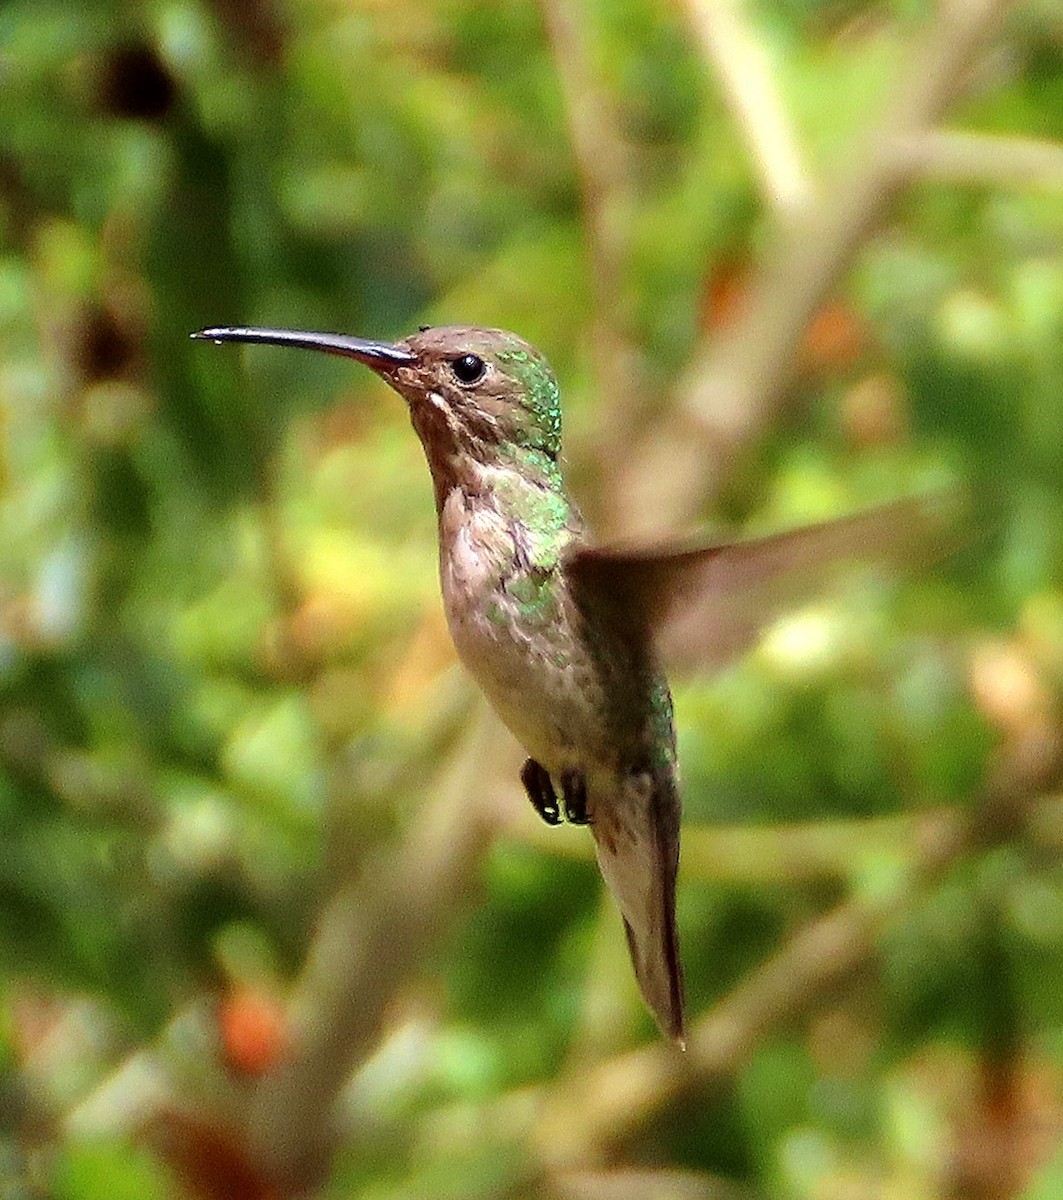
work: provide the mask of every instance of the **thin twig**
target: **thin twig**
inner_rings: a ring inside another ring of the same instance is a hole
[[[776,85],[764,44],[749,28],[740,0],[688,0],[687,10],[705,56],[712,64],[724,99],[748,147],[767,204],[783,219],[798,211],[814,197],[814,183]]]
[[[1056,191],[1063,190],[1063,143],[1031,138],[995,135],[954,130],[936,129],[897,139],[893,152],[900,170],[923,178],[977,185],[995,184],[1007,187],[1033,187]]]
[[[682,879],[686,884],[709,880],[716,886],[785,883],[789,885],[851,880],[868,861],[880,860],[883,854],[901,853],[938,821],[946,823],[956,820],[955,808],[934,808],[927,811],[864,819],[811,821],[785,825],[716,826],[688,823],[683,830]],[[538,818],[525,814],[523,798],[507,786],[503,792],[511,797],[503,838],[529,844],[541,853],[593,862],[593,847],[582,831],[572,827],[548,828]],[[1050,796],[1030,806],[1025,837],[1031,846],[1054,853],[1063,850],[1063,796]]]
[[[928,840],[915,864],[879,895],[852,899],[795,934],[785,945],[692,1028],[686,1055],[665,1044],[654,1044],[609,1060],[555,1086],[543,1098],[543,1110],[534,1134],[542,1159],[553,1169],[592,1165],[678,1094],[702,1089],[733,1074],[749,1057],[764,1035],[798,1018],[824,994],[863,967],[871,959],[883,928],[973,845],[975,824],[961,813],[933,821]]]
[[[979,814],[960,811],[934,815],[913,848],[910,862],[874,893],[852,898],[793,935],[788,942],[692,1027],[686,1054],[661,1040],[596,1063],[580,1062],[578,1068],[562,1079],[507,1094],[482,1109],[475,1126],[477,1139],[512,1146],[529,1145],[522,1180],[529,1195],[560,1172],[592,1170],[613,1159],[613,1151],[664,1107],[685,1095],[700,1094],[739,1071],[765,1036],[794,1022],[873,959],[881,934],[967,853],[984,842],[986,823]],[[996,833],[1005,837],[1003,824]]]
[[[885,853],[902,852],[929,820],[954,820],[954,809],[936,809],[925,812],[866,819],[811,821],[788,825],[756,825],[716,826],[688,823],[683,829],[682,878],[687,885],[708,880],[716,886],[787,883],[791,885],[851,880],[869,860],[880,858]],[[511,818],[503,835],[533,845],[537,851],[567,858],[593,860],[593,848],[580,830],[547,828],[538,819],[527,818],[514,795]],[[1063,804],[1051,807],[1046,801],[1045,820],[1063,820]],[[1052,844],[1058,844],[1063,832],[1056,832]]]
[[[641,409],[645,384],[645,370],[639,341],[632,330],[632,304],[628,289],[634,209],[632,158],[634,152],[626,137],[613,98],[601,84],[595,73],[590,8],[560,0],[539,0],[564,100],[570,142],[578,176],[593,298],[591,337],[598,396],[608,405],[606,430],[624,430],[628,414]],[[607,432],[598,446],[600,463],[610,462],[616,449]]]
[[[543,1096],[541,1115],[533,1134],[545,1170],[591,1166],[669,1101],[722,1080],[743,1066],[765,1035],[793,1021],[813,1007],[822,996],[866,966],[873,957],[882,933],[965,856],[1023,836],[1043,822],[1046,790],[1058,788],[1061,765],[1058,747],[1033,757],[1018,748],[1004,746],[992,764],[982,794],[970,810],[933,813],[916,831],[908,863],[871,892],[854,897],[800,931],[692,1028],[686,1055],[667,1044],[656,1044],[609,1060],[555,1085]]]
[[[591,66],[593,57],[587,11],[557,0],[541,0],[541,7],[565,103],[565,113],[578,176],[598,308],[608,320],[619,296],[627,252],[628,231],[625,218],[630,189],[629,148],[623,136],[611,97],[600,85]]]
[[[741,316],[712,343],[700,348],[680,385],[677,412],[671,421],[659,421],[648,434],[627,477],[625,527],[643,533],[682,526],[690,522],[705,503],[717,497],[743,453],[782,405],[797,367],[799,342],[812,318],[829,295],[863,242],[885,215],[910,176],[898,161],[897,146],[933,125],[962,88],[973,57],[997,27],[1012,0],[942,0],[936,16],[910,55],[875,129],[855,134],[846,168],[801,215],[777,233],[775,243],[751,287]]]

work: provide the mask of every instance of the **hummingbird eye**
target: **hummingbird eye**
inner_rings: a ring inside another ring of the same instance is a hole
[[[469,353],[451,361],[451,368],[458,381],[464,384],[473,384],[482,378],[486,370],[486,366],[483,360],[479,356]]]

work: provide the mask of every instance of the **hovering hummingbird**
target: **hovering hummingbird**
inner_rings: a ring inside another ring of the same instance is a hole
[[[781,605],[807,596],[830,567],[843,559],[903,559],[928,523],[926,498],[904,500],[842,519],[755,539],[707,545],[615,548],[594,545],[561,477],[561,402],[556,377],[539,350],[511,332],[473,327],[427,327],[393,344],[336,334],[239,327],[207,328],[190,336],[208,341],[293,346],[349,357],[369,367],[405,399],[431,471],[438,519],[440,577],[447,622],[461,660],[527,754],[520,776],[536,813],[551,826],[566,821],[591,827],[600,871],[619,905],[638,985],[664,1035],[685,1044],[684,987],[675,910],[681,811],[672,700],[662,667],[668,661],[718,668],[744,651]]]

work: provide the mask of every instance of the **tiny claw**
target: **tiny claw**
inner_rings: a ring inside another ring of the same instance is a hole
[[[561,825],[561,817],[556,795],[549,773],[541,764],[532,758],[527,758],[521,770],[520,777],[530,800],[538,815],[550,826]]]
[[[587,787],[585,774],[577,770],[569,770],[562,775],[561,780],[563,801],[566,819],[572,824],[587,825],[591,823],[587,808]]]

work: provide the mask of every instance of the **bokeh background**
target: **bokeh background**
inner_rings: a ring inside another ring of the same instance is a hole
[[[599,0],[64,0],[5,0],[0,33],[0,1196],[77,1198],[496,1197],[1051,1200],[1063,1193],[1063,757],[1063,18],[1056,0]],[[388,337],[439,321],[509,326],[542,346],[565,393],[567,476],[600,534],[785,526],[942,485],[966,498],[966,548],[922,574],[861,580],[770,629],[755,653],[713,678],[675,681],[686,803],[680,905],[693,1028],[685,1057],[660,1041],[636,994],[616,913],[597,876],[586,831],[542,827],[515,783],[521,755],[456,664],[439,607],[429,478],[401,402],[365,370],[325,357],[188,342],[201,325],[260,322]]]

